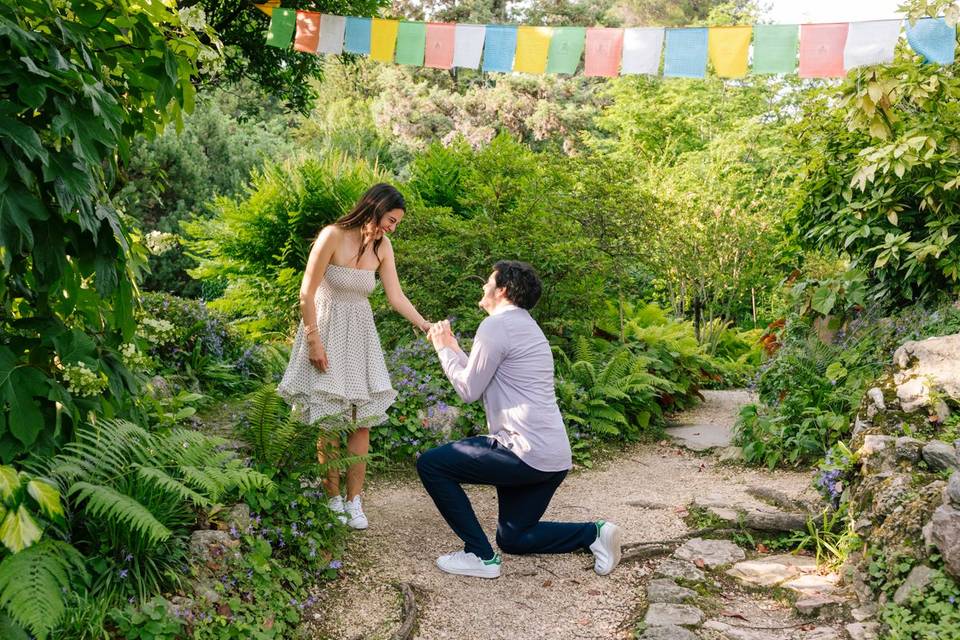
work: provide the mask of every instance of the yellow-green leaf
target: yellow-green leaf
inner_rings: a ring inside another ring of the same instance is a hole
[[[0,539],[7,548],[14,553],[18,553],[38,541],[42,535],[42,531],[32,516],[21,504],[16,511],[8,512],[0,528]]]
[[[41,480],[32,480],[27,484],[28,493],[40,506],[42,510],[48,517],[63,516],[63,511],[58,490],[50,484]]]
[[[887,211],[887,217],[889,221],[892,225],[897,226],[898,224],[898,216],[895,210],[892,209]]]
[[[14,492],[20,487],[20,479],[16,470],[10,466],[0,465],[0,496],[4,500],[10,500],[13,496]]]

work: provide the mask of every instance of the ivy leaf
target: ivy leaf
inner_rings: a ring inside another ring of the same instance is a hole
[[[59,491],[52,485],[42,480],[34,479],[28,483],[27,488],[29,495],[37,502],[44,514],[51,518],[64,515],[63,509],[61,504]]]
[[[18,553],[31,546],[41,538],[42,531],[31,514],[21,504],[17,509],[8,512],[0,528],[0,539],[7,548],[14,553]]]

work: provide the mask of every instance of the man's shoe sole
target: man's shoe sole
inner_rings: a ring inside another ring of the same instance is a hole
[[[595,570],[598,575],[609,575],[619,564],[622,556],[621,537],[621,529],[613,523],[606,523],[604,528],[609,527],[606,532],[602,527],[600,534],[602,539],[607,532],[608,537],[605,541],[607,547],[612,546],[612,554],[613,561],[609,569],[605,572],[598,571],[595,565]]]
[[[498,570],[496,574],[480,573],[467,569],[459,570],[444,568],[438,563],[435,565],[442,571],[449,574],[488,579],[495,579],[500,577],[500,573]]]

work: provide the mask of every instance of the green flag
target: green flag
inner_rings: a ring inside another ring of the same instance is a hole
[[[290,47],[296,25],[296,12],[294,9],[274,8],[271,15],[271,21],[269,31],[266,37],[266,44],[272,46],[280,48],[286,48]]]
[[[396,63],[405,65],[422,66],[424,61],[424,54],[426,42],[426,24],[421,22],[404,22],[400,23],[398,31],[396,47]]]
[[[554,29],[550,45],[546,73],[555,73],[574,74],[577,68],[584,49],[586,29],[582,27],[558,27]]]
[[[752,74],[787,74],[795,72],[797,65],[798,25],[766,25],[756,24],[753,31],[753,57]]]

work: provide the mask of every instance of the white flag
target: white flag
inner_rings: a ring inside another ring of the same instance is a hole
[[[345,17],[325,14],[322,14],[320,24],[320,35],[317,48],[317,53],[338,55],[342,54],[345,28]]]
[[[624,30],[621,74],[644,74],[657,75],[659,71],[661,55],[664,38],[664,28],[629,28]]]
[[[455,30],[455,46],[453,62],[454,67],[470,68],[475,69],[479,67],[485,36],[485,25],[457,24]]]
[[[857,67],[891,63],[894,59],[894,51],[900,32],[902,20],[884,20],[882,21],[850,22],[844,53],[844,66],[847,71]]]

